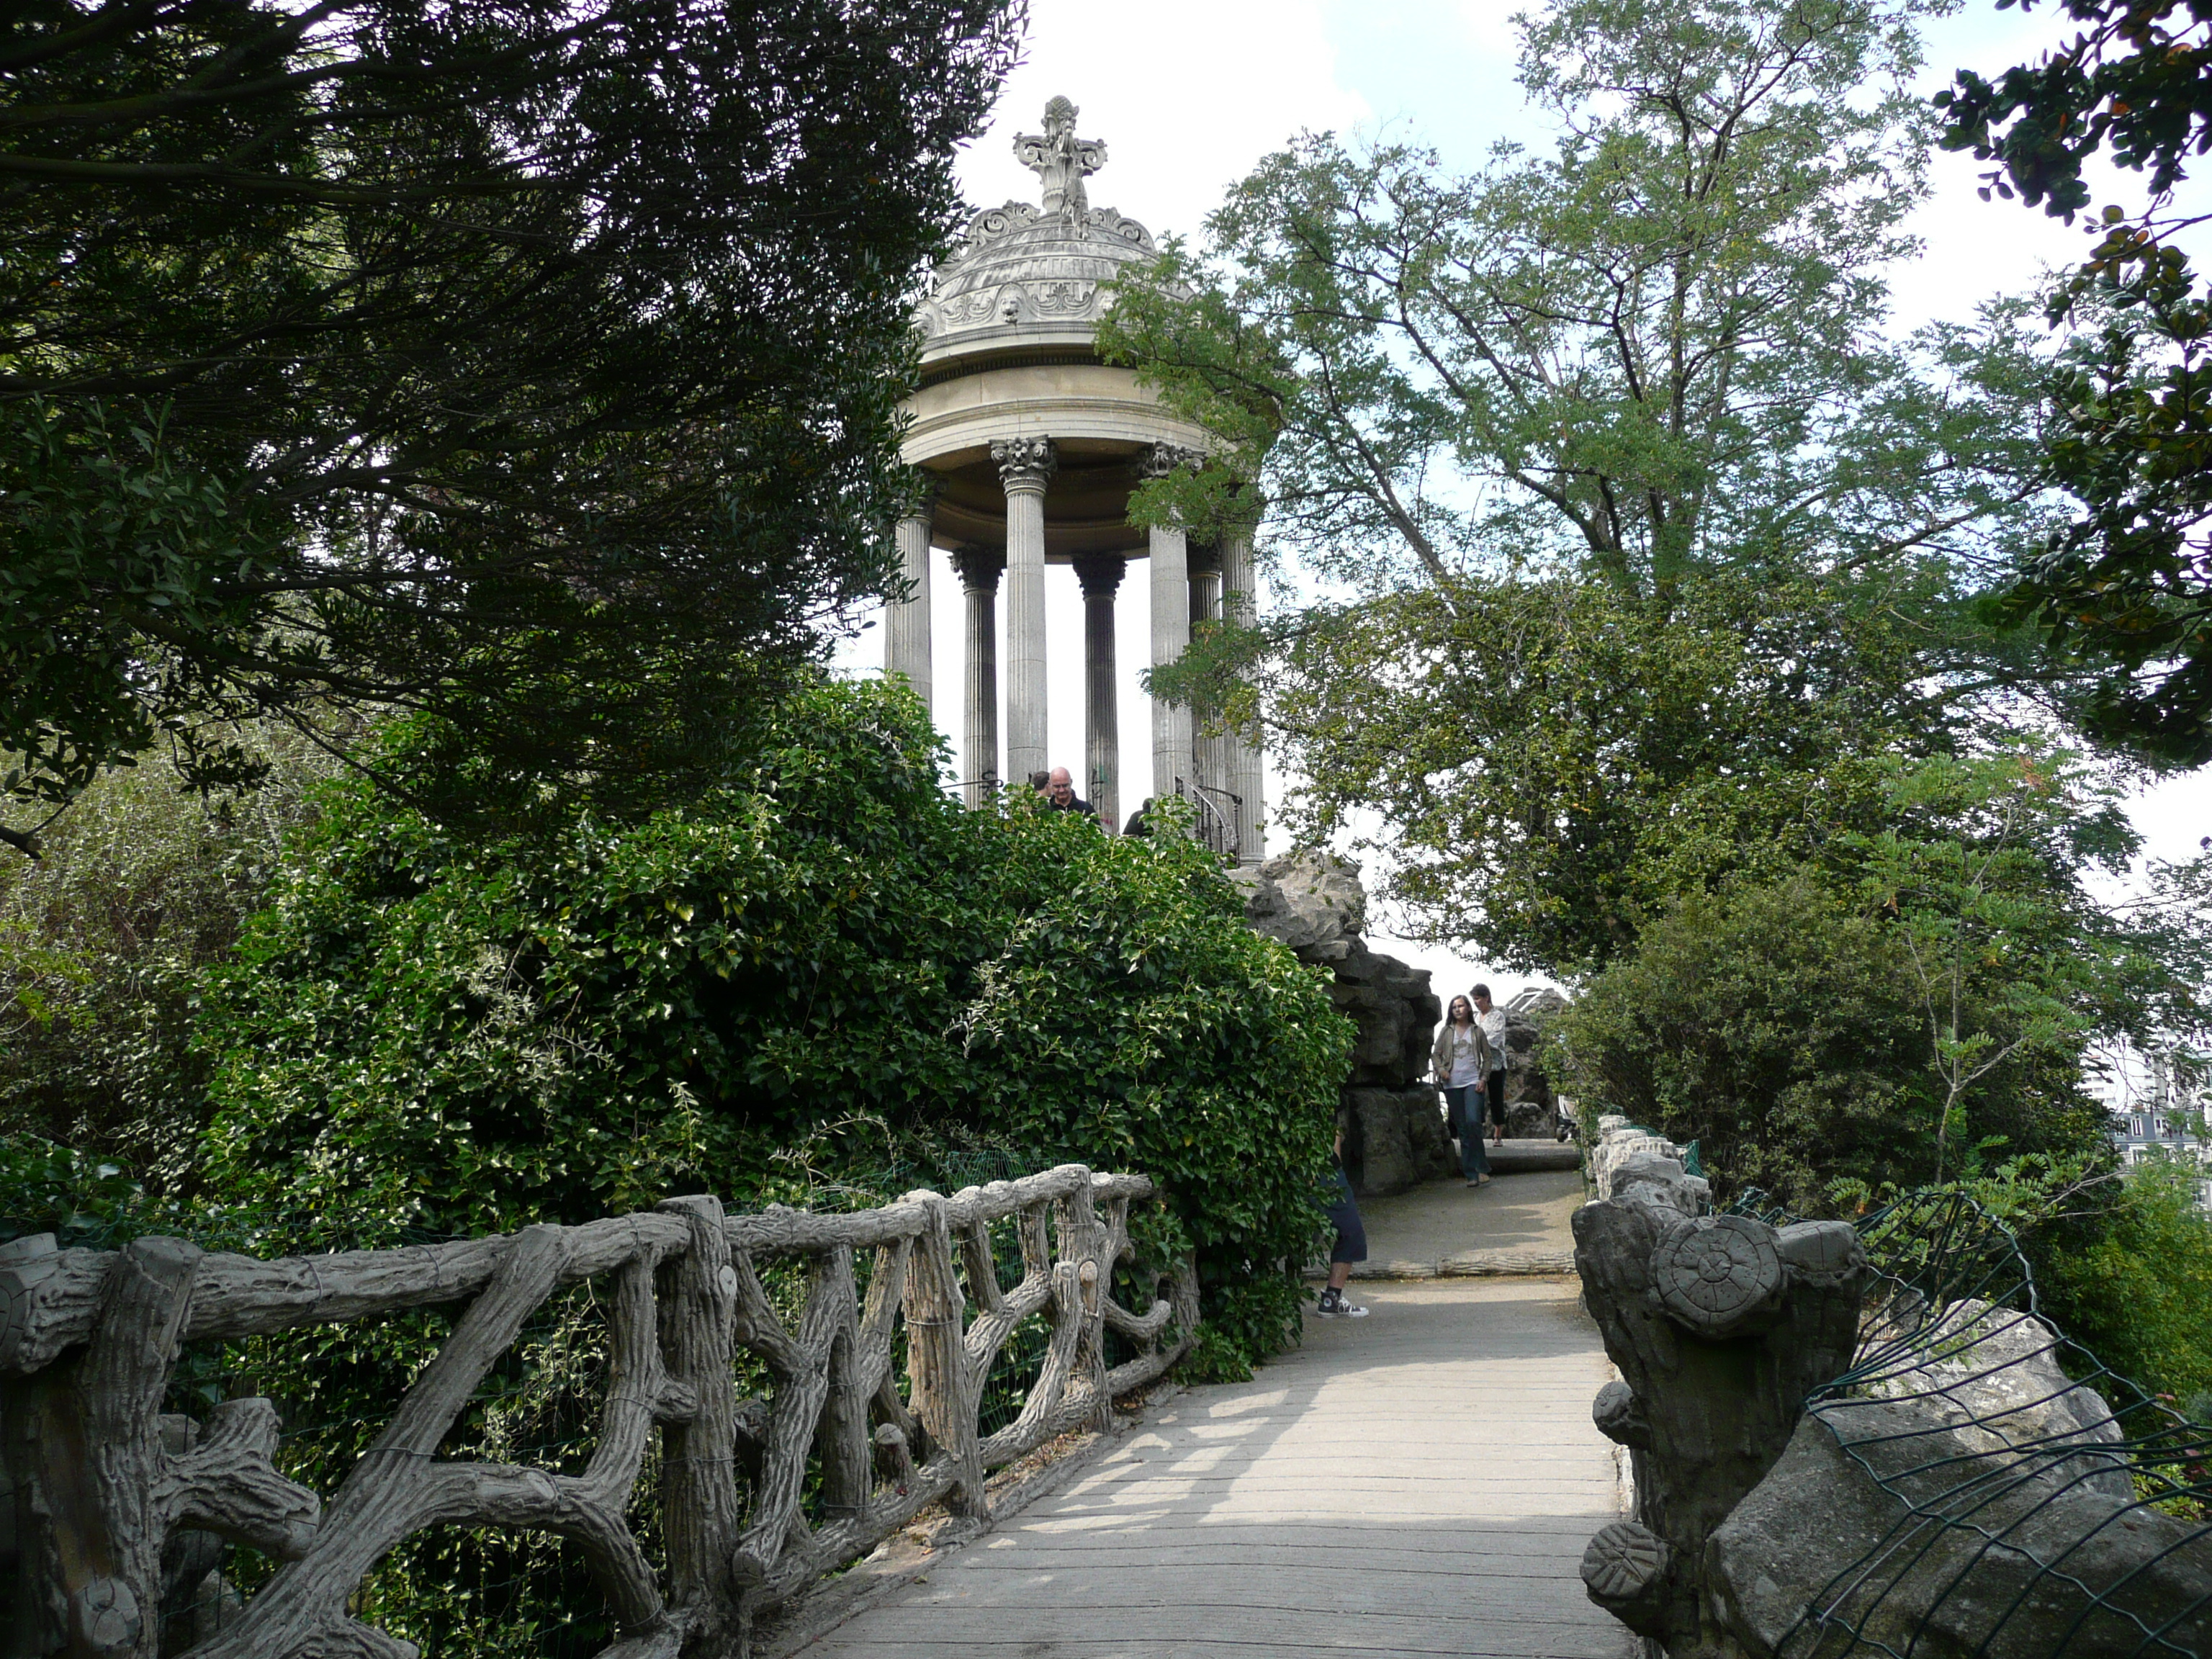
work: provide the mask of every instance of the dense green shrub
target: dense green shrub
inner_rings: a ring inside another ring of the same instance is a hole
[[[286,1245],[495,1231],[536,1219],[577,1220],[685,1190],[715,1190],[732,1204],[818,1200],[826,1186],[880,1197],[885,1166],[914,1164],[915,1146],[984,1144],[1036,1166],[1070,1159],[1158,1176],[1200,1259],[1209,1303],[1252,1358],[1296,1328],[1286,1275],[1310,1244],[1350,1027],[1330,1010],[1324,978],[1243,924],[1238,896],[1203,849],[1184,837],[1107,838],[1082,820],[1027,811],[970,812],[941,792],[933,738],[907,695],[878,687],[821,685],[782,708],[750,772],[703,802],[620,830],[581,817],[559,836],[468,846],[365,787],[337,785],[210,1003],[202,1032],[217,1109],[204,1147],[210,1189],[259,1215]]]
[[[189,1047],[195,1009],[208,967],[228,958],[246,919],[262,907],[286,831],[312,812],[312,787],[338,763],[280,728],[247,726],[232,735],[268,772],[261,787],[241,797],[206,799],[185,786],[168,757],[155,753],[102,775],[40,836],[41,859],[0,848],[0,1133],[26,1160],[44,1161],[48,1141],[72,1147],[85,1167],[119,1164],[161,1190],[188,1183],[192,1148],[204,1123],[205,1068]],[[18,811],[16,828],[28,830],[35,820]]]
[[[1644,929],[1637,953],[1595,978],[1553,1026],[1552,1064],[1561,1091],[1650,1125],[1681,1142],[1695,1141],[1720,1198],[1756,1186],[1801,1212],[1826,1212],[1838,1183],[1914,1185],[1933,1177],[1942,1096],[1925,1006],[1895,930],[1808,879],[1687,896]],[[1999,1142],[2015,1153],[2095,1143],[2099,1115],[2079,1088],[2077,1066],[2023,1047],[1966,1097],[1965,1129],[1953,1139],[1970,1150]]]
[[[2027,1231],[2023,1241],[2035,1267],[2042,1306],[2060,1327],[2115,1370],[2166,1396],[2203,1420],[2212,1421],[2212,1218],[2195,1202],[2203,1170],[2178,1159],[2154,1158],[2130,1169],[2119,1182],[2105,1183],[2087,1213]]]

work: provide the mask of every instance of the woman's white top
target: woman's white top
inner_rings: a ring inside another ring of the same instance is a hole
[[[1504,1071],[1507,1064],[1505,1046],[1506,1015],[1504,1009],[1494,1005],[1488,1012],[1478,1015],[1477,1022],[1486,1036],[1491,1045],[1490,1066],[1491,1071]]]
[[[1449,1029],[1449,1068],[1447,1078],[1447,1086],[1458,1087],[1478,1084],[1483,1080],[1480,1060],[1480,1029],[1472,1027],[1463,1031],[1455,1024]]]

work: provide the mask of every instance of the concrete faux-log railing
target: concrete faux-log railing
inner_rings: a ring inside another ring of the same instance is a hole
[[[713,1196],[676,1198],[647,1212],[442,1245],[263,1261],[147,1237],[118,1251],[55,1250],[49,1237],[0,1248],[0,1375],[6,1466],[16,1498],[15,1646],[24,1653],[159,1659],[162,1604],[216,1565],[212,1551],[178,1547],[198,1534],[260,1550],[283,1565],[189,1651],[198,1659],[289,1659],[295,1655],[412,1656],[414,1647],[354,1617],[348,1605],[376,1564],[409,1536],[434,1527],[515,1528],[559,1534],[583,1552],[621,1633],[603,1659],[743,1652],[754,1617],[860,1557],[930,1505],[988,1519],[985,1475],[1071,1429],[1105,1423],[1113,1397],[1156,1379],[1182,1355],[1197,1319],[1195,1279],[1186,1262],[1153,1279],[1170,1294],[1135,1315],[1110,1297],[1132,1201],[1152,1194],[1150,1179],[1066,1165],[1032,1176],[843,1215],[782,1210],[727,1217]],[[450,1334],[328,1503],[277,1469],[278,1409],[267,1398],[228,1399],[197,1420],[161,1411],[180,1347],[464,1302]],[[580,1474],[436,1456],[461,1413],[542,1304],[565,1287],[605,1279],[606,1384],[596,1448]],[[1042,1366],[1015,1419],[988,1435],[978,1425],[983,1387],[1010,1335],[1033,1317],[1048,1326]],[[627,1519],[657,1428],[664,1575],[650,1565]],[[761,1273],[774,1262],[804,1273],[804,1309],[792,1325],[778,1316]],[[990,1229],[1010,1220],[1018,1236],[1022,1274],[1000,1285]],[[767,1369],[768,1394],[740,1398],[737,1365],[748,1354]],[[1107,1332],[1137,1352],[1109,1369]],[[861,1251],[873,1252],[864,1296],[854,1267]],[[815,1522],[801,1500],[815,1479]]]

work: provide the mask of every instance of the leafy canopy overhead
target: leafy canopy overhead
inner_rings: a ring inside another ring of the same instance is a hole
[[[2051,320],[2076,325],[2063,357],[2051,459],[2051,477],[2079,501],[2079,512],[2044,541],[2003,599],[2008,615],[2041,625],[2057,652],[2100,673],[2085,708],[2090,730],[2156,761],[2197,766],[2212,758],[2212,314],[2185,252],[2169,239],[2203,219],[2177,210],[2172,193],[2186,180],[2188,162],[2212,147],[2212,8],[2200,0],[2063,0],[2059,9],[2081,29],[2063,47],[1990,80],[1967,70],[1936,100],[1949,115],[1943,143],[1995,163],[1988,187],[2069,222],[2091,202],[2084,167],[2096,155],[2145,176],[2148,198],[2134,212],[2110,204],[2099,216],[2103,232],[2083,265],[2051,300]]]
[[[904,486],[892,439],[908,359],[907,295],[953,217],[952,148],[978,126],[1013,51],[1018,0],[337,0],[307,7],[255,0],[28,0],[0,30],[0,743],[20,755],[9,793],[63,803],[95,771],[167,732],[204,781],[252,769],[205,723],[243,713],[382,703],[447,714],[505,769],[637,800],[637,781],[700,772],[758,678],[817,650],[817,630],[888,579],[887,532]]]
[[[1109,348],[1160,385],[1170,401],[1238,441],[1242,476],[1261,481],[1279,536],[1322,570],[1365,587],[1514,557],[1576,562],[1626,592],[1668,593],[1688,573],[1727,563],[1860,570],[1934,550],[1965,556],[2024,514],[2033,464],[2032,370],[2009,313],[1895,344],[1887,338],[1885,269],[1912,251],[1903,222],[1923,196],[1927,122],[1905,86],[1920,59],[1912,20],[1929,7],[1832,0],[1771,5],[1570,0],[1526,22],[1520,80],[1560,136],[1546,153],[1502,145],[1484,171],[1454,179],[1433,155],[1398,144],[1364,150],[1313,135],[1263,161],[1209,220],[1206,256],[1178,255],[1124,296],[1104,330]],[[1199,520],[1234,509],[1201,479],[1155,489],[1154,507]]]

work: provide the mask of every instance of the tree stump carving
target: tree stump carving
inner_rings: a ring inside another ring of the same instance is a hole
[[[1750,1659],[1713,1612],[1705,1541],[1784,1453],[1808,1392],[1848,1368],[1857,1340],[1859,1302],[1869,1274],[1855,1233],[1837,1223],[1791,1230],[1790,1238],[1748,1217],[1690,1217],[1698,1195],[1677,1164],[1620,1183],[1620,1196],[1588,1205],[1576,1215],[1577,1261],[1588,1304],[1622,1378],[1599,1392],[1592,1414],[1601,1431],[1631,1450],[1637,1497],[1636,1518],[1602,1529],[1583,1559],[1584,1582],[1593,1601],[1679,1659]]]

